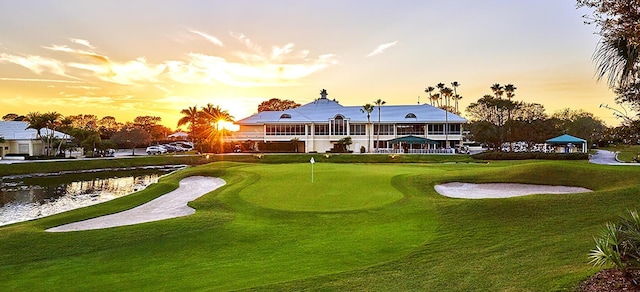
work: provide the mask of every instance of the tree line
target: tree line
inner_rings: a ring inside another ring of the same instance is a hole
[[[548,139],[564,134],[568,134],[585,139],[591,144],[593,143],[605,145],[609,143],[611,139],[608,135],[610,131],[602,120],[588,112],[566,108],[549,115],[542,104],[514,100],[516,87],[511,84],[503,86],[498,83],[489,86],[493,94],[487,94],[471,104],[465,109],[470,123],[466,127],[469,131],[469,139],[478,142],[484,143],[497,150],[503,150],[502,144],[509,145],[504,150],[511,151],[511,142],[524,141],[531,145],[544,142]]]
[[[46,156],[64,155],[64,151],[82,147],[87,156],[99,156],[108,148],[132,148],[144,146],[164,140],[173,130],[160,124],[162,118],[155,116],[137,116],[133,122],[119,123],[114,116],[107,116],[100,118],[91,114],[82,114],[65,116],[54,111],[44,113],[36,112],[30,112],[24,116],[14,113],[7,114],[2,117],[2,121],[23,121],[28,124],[27,128],[37,130],[36,138],[43,142]],[[58,140],[54,135],[55,130],[69,136]],[[70,144],[66,142],[70,138]]]

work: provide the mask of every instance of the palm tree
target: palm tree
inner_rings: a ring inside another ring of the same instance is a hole
[[[453,98],[455,102],[455,108],[456,114],[460,115],[462,113],[460,113],[458,105],[460,99],[461,100],[463,97],[461,95],[455,94],[453,97]]]
[[[425,88],[425,92],[429,94],[429,99],[431,103],[432,107],[434,104],[434,99],[432,97],[432,92],[436,89],[432,86],[427,86],[429,87]]]
[[[495,83],[490,87],[492,91],[493,91],[496,98],[500,99],[503,93],[504,93],[503,88],[503,86],[498,83]]]
[[[441,105],[440,106],[441,95],[438,93],[434,94],[431,98],[432,104],[435,104],[436,107],[440,107]]]
[[[203,117],[209,124],[213,125],[216,131],[220,130],[218,127],[220,122],[233,122],[233,116],[230,115],[227,110],[224,110],[218,106],[215,106],[210,103],[203,107],[201,112]]]
[[[514,92],[517,88],[512,84],[508,84],[504,86],[504,91],[508,100],[510,100],[515,96]]]
[[[448,146],[448,131],[449,133],[448,125],[448,121],[449,103],[450,99],[453,94],[453,90],[451,88],[445,87],[444,88],[444,83],[442,87],[440,90],[441,95],[445,97],[446,105],[440,107],[445,109],[445,148],[449,147]]]
[[[386,102],[380,99],[378,99],[373,103],[377,106],[378,110],[378,130],[377,132],[376,147],[374,148],[378,149],[379,143],[379,138],[381,115],[381,106],[387,103]]]
[[[640,46],[631,42],[623,36],[614,39],[606,38],[599,43],[593,58],[597,66],[598,81],[608,74],[608,83],[610,87],[624,87],[637,81],[640,59]]]
[[[188,107],[187,109],[183,109],[179,112],[184,115],[178,121],[177,126],[179,127],[184,125],[188,125],[189,130],[192,131],[194,127],[197,123],[198,122],[199,112],[196,106],[192,106],[194,107]]]
[[[371,104],[367,103],[368,104],[363,105],[360,111],[367,114],[367,121],[368,119],[367,127],[368,128],[369,128],[371,123],[370,118],[370,114],[374,109],[376,107]],[[370,152],[371,132],[369,129],[368,130],[367,128],[368,137],[368,142],[367,151]]]
[[[508,84],[504,86],[504,90],[509,101],[509,103],[514,96],[515,96],[514,92],[517,88],[512,84]],[[510,122],[509,125],[509,129],[508,127],[507,132],[509,143],[509,149],[510,153],[512,151],[511,146],[511,135]],[[513,107],[513,104],[510,104],[508,108],[508,112],[507,121],[509,122],[511,119],[511,111]]]
[[[49,155],[50,151],[51,144],[54,136],[58,121],[62,115],[56,112],[50,112],[43,114],[38,113],[40,112],[30,112],[27,116],[28,128],[35,129],[37,132],[37,137],[43,142],[43,146],[45,147],[47,156]],[[47,133],[44,136],[40,130],[45,129]]]
[[[457,94],[457,87],[461,86],[460,85],[457,81],[453,81],[451,84],[453,89],[454,95],[455,97]]]
[[[223,137],[226,133],[225,129],[220,127],[220,122],[233,122],[233,116],[230,115],[227,110],[224,110],[218,106],[215,106],[210,103],[203,107],[199,114],[199,119],[203,119],[202,120],[204,127],[201,138],[204,138],[204,141],[208,142],[209,146],[213,146],[217,144],[220,148],[219,151],[223,152],[223,145],[222,141]]]

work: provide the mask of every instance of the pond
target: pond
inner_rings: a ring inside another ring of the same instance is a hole
[[[184,168],[184,164],[177,166],[169,166],[88,170],[76,172],[61,172],[53,174],[39,174],[21,175],[0,177],[0,226],[39,218],[107,201],[136,192],[157,181],[159,177],[173,171]]]

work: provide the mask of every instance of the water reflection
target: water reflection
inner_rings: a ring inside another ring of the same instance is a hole
[[[37,177],[4,178],[0,179],[0,226],[12,223],[35,219],[74,209],[103,202],[127,195],[144,188],[152,183],[157,182],[158,178],[167,172],[175,170],[174,168],[166,169],[147,169],[132,171],[89,173],[68,174],[57,176]]]

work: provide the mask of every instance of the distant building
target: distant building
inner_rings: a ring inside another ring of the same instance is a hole
[[[232,140],[274,143],[298,143],[305,152],[323,152],[330,151],[340,139],[351,136],[352,142],[350,149],[358,153],[363,146],[366,152],[391,153],[438,153],[452,152],[452,148],[461,144],[463,127],[467,120],[457,115],[427,104],[419,105],[384,105],[380,107],[380,122],[378,123],[378,106],[370,115],[370,121],[367,120],[367,113],[362,111],[363,106],[342,106],[337,101],[328,99],[326,90],[322,90],[320,98],[297,108],[280,111],[263,111],[235,122],[241,128],[233,134]],[[411,143],[396,139],[407,136],[426,138],[426,140],[413,139],[408,141],[429,141]]]
[[[44,155],[44,151],[45,147],[42,142],[37,136],[37,130],[33,129],[27,129],[29,123],[20,121],[0,121],[0,137],[4,138],[4,143],[0,143],[0,158],[4,157],[8,154],[23,154],[31,156],[39,156]],[[62,132],[54,131],[53,136],[57,139],[71,139],[70,136]],[[46,129],[41,129],[41,135],[47,135],[50,130]]]

